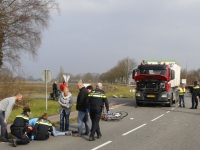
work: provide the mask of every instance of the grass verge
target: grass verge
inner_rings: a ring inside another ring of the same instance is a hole
[[[50,116],[59,114],[59,105],[57,101],[53,100],[48,100],[47,105],[47,111],[46,108],[46,100],[44,99],[33,99],[29,101],[31,102],[30,103],[29,105],[31,106],[29,106],[31,110],[31,114],[30,118],[41,117],[41,116],[43,113],[47,113]],[[17,109],[12,110],[11,114],[8,121],[9,123],[13,122],[13,121],[18,114],[22,113],[23,109],[24,108],[20,107]],[[72,111],[75,111],[76,109],[76,102],[74,102],[72,107]]]

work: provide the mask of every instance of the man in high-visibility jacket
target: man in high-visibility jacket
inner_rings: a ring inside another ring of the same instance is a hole
[[[52,130],[52,123],[47,119],[48,117],[47,113],[44,113],[41,118],[38,119],[35,125],[34,130],[34,139],[37,140],[47,140],[49,137],[49,132],[52,132],[53,128]]]
[[[185,107],[184,96],[185,92],[185,88],[184,85],[181,85],[181,86],[179,90],[179,107]]]
[[[194,85],[192,89],[191,88],[192,100],[192,107],[189,109],[197,109],[198,103],[198,99],[200,95],[200,87],[197,83],[197,81],[194,81]]]
[[[104,112],[104,105],[106,106],[107,114],[110,114],[109,110],[109,106],[107,98],[104,91],[102,89],[102,83],[98,82],[96,86],[96,89],[92,91],[88,94],[89,100],[90,116],[92,123],[92,125],[91,132],[89,137],[89,141],[93,141],[95,140],[94,135],[96,131],[97,135],[97,138],[100,139],[102,135],[100,130],[99,123],[101,117],[102,109]]]

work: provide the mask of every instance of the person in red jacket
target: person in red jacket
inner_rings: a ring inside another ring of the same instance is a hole
[[[61,89],[62,93],[67,86],[66,82],[64,80],[63,82],[60,86],[60,91]]]

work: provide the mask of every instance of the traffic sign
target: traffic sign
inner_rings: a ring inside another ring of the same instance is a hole
[[[45,82],[50,82],[52,79],[52,72],[49,70],[44,70],[42,73],[42,80]]]

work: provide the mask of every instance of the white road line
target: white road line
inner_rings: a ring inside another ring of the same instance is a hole
[[[174,110],[174,108],[170,109],[173,110]]]
[[[167,113],[171,112],[169,111],[165,112]]]
[[[163,116],[165,115],[163,114],[161,115],[156,118],[150,121],[154,121]]]
[[[134,129],[127,132],[121,135],[123,135],[124,136],[140,128],[146,125],[147,124],[144,124]]]
[[[90,150],[96,150],[112,142],[113,141],[109,141],[99,146],[92,149]]]

